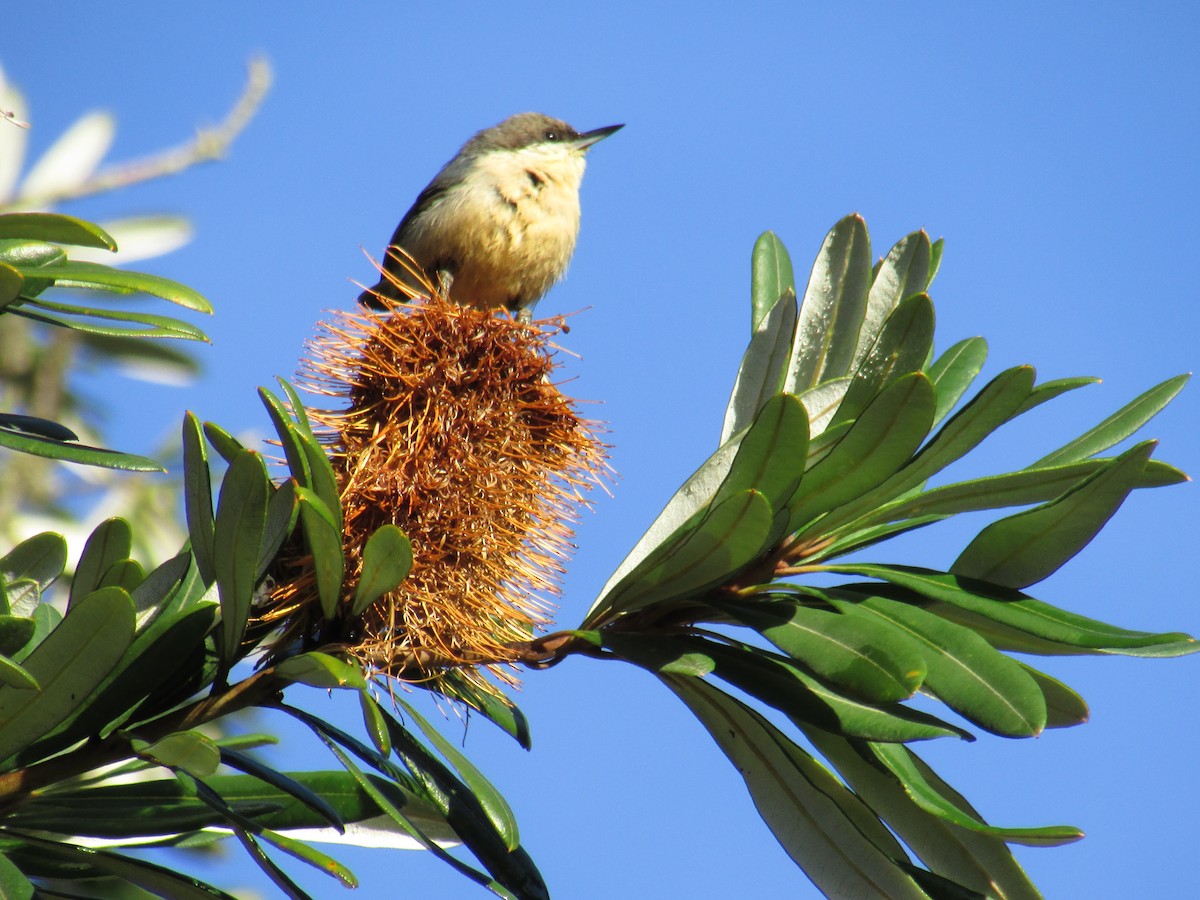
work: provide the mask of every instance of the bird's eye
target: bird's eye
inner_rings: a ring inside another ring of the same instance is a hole
[[[544,139],[549,142],[554,142],[559,140],[560,136],[558,132],[553,130],[547,130],[544,134]]]

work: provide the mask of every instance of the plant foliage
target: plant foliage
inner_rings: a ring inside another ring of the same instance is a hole
[[[1152,441],[1113,451],[1175,396],[1182,377],[1153,388],[1089,431],[1027,467],[964,481],[932,480],[1008,422],[1090,380],[1036,383],[1030,366],[1007,369],[971,393],[987,354],[982,338],[969,338],[935,356],[930,289],[942,252],[922,231],[905,237],[875,266],[864,221],[850,215],[829,232],[799,303],[791,263],[779,239],[764,234],[753,251],[752,333],[713,454],[678,490],[610,580],[577,629],[529,641],[520,659],[539,668],[575,652],[648,669],[693,712],[738,769],[760,814],[791,857],[828,896],[862,898],[1037,897],[1007,845],[1057,845],[1082,837],[1073,826],[993,826],[909,746],[939,738],[973,740],[972,728],[1015,739],[1085,722],[1088,707],[1072,689],[1011,654],[1176,656],[1198,649],[1189,636],[1128,630],[1044,602],[1026,592],[1085,546],[1133,490],[1180,483],[1183,473],[1151,457]],[[548,897],[507,803],[475,765],[400,698],[386,710],[333,627],[328,641],[280,648],[255,672],[246,665],[273,632],[257,615],[284,559],[310,558],[321,605],[333,626],[339,599],[350,595],[355,616],[407,578],[413,551],[400,529],[385,524],[366,541],[361,567],[347,566],[338,482],[295,389],[281,379],[282,394],[259,390],[284,455],[285,475],[272,479],[264,455],[189,413],[183,423],[183,476],[189,539],[174,557],[148,571],[131,556],[134,536],[124,520],[111,519],[94,530],[76,564],[64,613],[48,597],[68,564],[65,540],[46,532],[0,556],[0,887],[5,896],[30,897],[51,882],[133,886],[172,898],[226,896],[213,885],[118,851],[135,845],[184,846],[232,835],[285,896],[305,896],[279,861],[289,855],[350,886],[355,875],[312,844],[312,838],[424,849],[500,897]],[[145,292],[207,312],[199,295],[159,279],[71,264],[57,243],[105,241],[93,226],[60,216],[0,218],[7,312],[103,328],[118,320],[147,337],[199,336],[190,326],[42,299],[49,285]],[[279,771],[251,753],[266,737],[213,738],[201,727],[254,706],[290,717],[307,728],[338,764],[328,772]],[[969,538],[948,571],[868,561],[863,553],[898,535],[969,511],[1014,509]],[[486,717],[529,748],[528,726],[517,707],[452,672],[428,687]],[[79,449],[58,425],[8,417],[0,444],[93,465],[111,451]],[[292,702],[299,686],[348,692],[361,704],[364,738],[348,734]],[[919,691],[940,700],[947,712],[936,716],[909,703]]]

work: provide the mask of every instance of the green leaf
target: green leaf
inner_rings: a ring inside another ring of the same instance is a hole
[[[429,688],[463,704],[479,713],[514,738],[523,749],[531,750],[531,738],[528,720],[517,706],[506,697],[500,697],[483,690],[465,679],[457,672],[449,671]]]
[[[11,312],[34,320],[90,334],[105,335],[128,338],[161,338],[189,340],[212,343],[201,329],[173,317],[122,310],[117,311],[52,302],[40,299],[25,301],[21,306],[12,308]],[[133,325],[107,325],[99,324],[91,319],[129,323]]]
[[[294,479],[290,478],[271,490],[267,508],[263,534],[263,541],[259,554],[257,569],[257,576],[260,580],[271,567],[280,549],[292,532],[298,519],[299,511],[297,495],[297,485]]]
[[[11,656],[20,651],[32,639],[35,628],[35,624],[32,618],[8,615],[0,615],[0,659],[7,656]]]
[[[269,843],[279,849],[341,882],[344,887],[355,888],[359,886],[358,880],[352,871],[331,857],[302,842],[269,830],[262,830],[256,833],[256,837]]]
[[[1030,367],[1017,367],[1000,374],[986,386],[965,406],[949,420],[909,463],[877,487],[832,513],[820,524],[823,530],[830,532],[863,515],[868,520],[887,502],[922,484],[934,475],[970,452],[995,430],[1016,415],[1033,385],[1034,373]]]
[[[78,435],[70,429],[56,422],[36,417],[16,414],[0,414],[0,428],[14,430],[58,441],[78,441]]]
[[[1038,683],[1046,700],[1047,708],[1047,728],[1071,727],[1086,723],[1091,715],[1089,709],[1083,698],[1076,692],[1062,682],[1024,663],[1020,663],[1026,672]]]
[[[1016,415],[1021,415],[1044,403],[1070,391],[1098,383],[1100,379],[1089,377],[1075,377],[1052,380],[1036,386],[1025,403]]]
[[[1030,469],[946,485],[883,505],[869,516],[863,518],[863,522],[886,522],[911,517],[933,515],[943,516],[958,513],[1039,503],[1059,497],[1111,462],[1111,459],[1095,459],[1047,469]],[[1151,459],[1135,486],[1139,488],[1166,486],[1187,481],[1187,476],[1167,464]]]
[[[290,657],[277,665],[274,670],[278,676],[287,680],[325,689],[340,688],[362,690],[366,689],[366,681],[361,667],[317,651],[312,651]]]
[[[829,454],[806,473],[802,486],[789,505],[791,516],[789,530],[800,529],[827,512],[849,502],[889,478],[910,458],[927,434],[931,425],[936,399],[932,385],[922,373],[914,373],[891,382],[867,407]]]
[[[160,685],[175,684],[189,680],[189,668],[195,665],[197,649],[203,651],[204,641],[216,618],[215,604],[204,605],[158,617],[136,636],[126,652],[93,692],[86,704],[81,704],[45,736],[22,749],[16,760],[22,764],[29,764],[58,752],[95,735],[108,735],[136,713],[142,720],[161,711],[144,703]]]
[[[1052,642],[1082,648],[1114,652],[1173,644],[1193,639],[1182,633],[1160,634],[1122,629],[1097,620],[1067,612],[1012,589],[959,575],[912,567],[868,564],[848,564],[822,567],[827,571],[860,575],[889,582],[930,600],[951,605],[1018,631]]]
[[[314,812],[324,821],[340,832],[345,832],[345,820],[336,808],[325,798],[297,779],[263,764],[253,757],[227,747],[219,747],[220,762],[250,775],[286,795],[295,799]]]
[[[33,273],[42,277],[51,276],[58,286],[81,287],[125,293],[145,293],[197,312],[211,314],[213,310],[209,301],[196,291],[181,284],[162,277],[119,269],[93,263],[68,261],[49,270],[42,269]]]
[[[160,472],[166,471],[159,463],[147,457],[79,444],[61,442],[31,435],[24,435],[0,429],[0,446],[35,456],[83,465],[127,471]]]
[[[970,737],[933,717],[896,704],[869,704],[838,692],[792,665],[783,657],[742,644],[727,646],[697,637],[628,634],[606,631],[600,633],[603,646],[621,658],[661,675],[700,677],[709,672],[798,721],[808,722],[831,731],[880,741],[909,741],[951,736]]]
[[[254,451],[243,450],[233,460],[222,481],[215,518],[214,547],[215,578],[219,591],[222,620],[220,652],[222,662],[227,668],[237,659],[245,630],[258,577],[258,560],[263,541],[270,484],[262,457]]]
[[[68,606],[99,588],[104,575],[113,564],[129,557],[132,549],[132,531],[128,522],[121,518],[110,518],[96,527],[88,539],[78,562],[72,582]]]
[[[1003,828],[988,825],[975,816],[963,810],[942,794],[927,780],[917,757],[906,748],[895,744],[871,744],[870,748],[876,757],[900,782],[912,800],[921,808],[962,828],[998,837],[1007,842],[1035,846],[1056,846],[1077,841],[1083,837],[1083,832],[1071,826],[1053,826],[1033,828]]]
[[[372,533],[363,550],[363,563],[350,612],[351,617],[360,615],[381,596],[397,588],[407,576],[412,566],[413,558],[411,543],[399,528],[391,524],[385,524]]]
[[[931,349],[934,330],[934,310],[928,295],[919,294],[902,301],[890,314],[868,352],[858,363],[844,397],[831,423],[833,425],[858,418],[863,409],[877,396],[882,389],[904,375],[920,372],[925,365]]]
[[[345,572],[345,561],[342,544],[342,534],[334,514],[315,492],[299,487],[295,489],[299,500],[300,515],[299,520],[313,559],[313,565],[322,612],[326,619],[335,619],[340,599]]]
[[[303,435],[312,440],[316,440],[316,436],[313,430],[304,405],[302,399],[292,385],[286,380],[282,378],[277,378],[281,388],[287,396],[291,414],[294,418],[297,426]]]
[[[296,432],[296,428],[280,400],[264,388],[260,387],[258,393],[271,419],[285,454],[286,461],[292,476],[300,486],[311,488],[313,485],[307,455],[304,449],[302,436]]]
[[[301,441],[307,459],[312,485],[312,490],[320,499],[332,515],[332,521],[335,529],[340,535],[343,528],[343,515],[339,485],[328,456],[316,437],[304,436]]]
[[[784,387],[786,391],[798,394],[850,373],[860,329],[865,313],[871,276],[871,249],[865,222],[855,213],[839,221],[826,236],[813,267],[803,298]],[[810,405],[809,412],[814,422],[819,421]]]
[[[245,449],[239,441],[217,424],[210,422],[205,422],[203,426],[204,433],[208,441],[228,465],[232,464],[233,460]]]
[[[820,437],[830,442],[835,441],[851,423],[842,421],[837,428],[828,430],[834,416],[847,391],[851,378],[845,376],[825,382],[798,395],[808,414],[810,421],[810,432],[813,439],[813,446],[810,451],[809,468],[821,457],[817,453],[819,444],[816,438]]]
[[[363,717],[365,727],[377,751],[385,757],[390,756],[391,752],[391,741],[385,719],[379,706],[368,687],[359,692],[360,707]]]
[[[757,332],[762,321],[786,291],[790,290],[795,293],[793,270],[789,254],[779,238],[772,232],[763,232],[756,241],[752,255],[752,275],[751,292],[752,314],[752,333]]]
[[[843,590],[830,594],[831,602],[841,610],[851,596],[859,609],[877,616],[920,644],[928,667],[924,688],[969,720],[993,733],[1011,737],[1027,737],[1039,734],[1046,725],[1045,700],[1036,682],[1013,660],[994,649],[979,635],[918,607],[881,596],[858,592],[871,590],[871,585],[861,585],[852,592]]]
[[[67,558],[67,544],[62,535],[50,532],[43,532],[23,541],[0,558],[0,578],[9,583],[25,579],[34,581],[40,591],[44,591],[63,573]]]
[[[0,760],[5,759],[52,729],[69,716],[117,664],[133,638],[135,624],[133,603],[128,594],[119,588],[104,588],[75,603],[59,625],[38,646],[24,662],[24,668],[42,688],[38,692],[6,686],[0,688]]]
[[[130,883],[159,896],[170,897],[174,900],[236,900],[233,896],[196,879],[181,875],[169,869],[144,861],[101,850],[95,850],[59,842],[40,839],[28,834],[21,834],[22,843],[35,847],[41,852],[67,862],[82,865],[104,876],[110,876]]]
[[[1111,447],[1133,434],[1165,407],[1183,388],[1190,376],[1185,374],[1167,380],[1144,393],[1091,429],[1054,452],[1033,463],[1029,468],[1040,468],[1078,461],[1090,457]]]
[[[193,413],[187,412],[184,419],[182,435],[184,490],[186,517],[191,548],[200,574],[206,584],[215,582],[214,538],[215,523],[213,509],[211,476],[206,449],[199,420]]]
[[[0,897],[4,900],[32,900],[35,895],[34,886],[15,864],[5,856],[0,853]]]
[[[0,685],[19,690],[31,690],[36,691],[41,689],[37,679],[24,668],[4,655],[0,659]]]
[[[804,462],[808,453],[808,420],[805,408],[793,394],[776,394],[765,403],[739,445],[728,475],[712,499],[713,506],[747,489],[760,492],[774,511],[784,510],[799,486],[804,472]],[[772,538],[772,542],[783,536],[782,531]]]
[[[1019,589],[1046,578],[1087,545],[1119,507],[1138,482],[1154,447],[1154,442],[1145,442],[1130,449],[1057,499],[1030,510],[1004,518],[985,527],[963,551],[950,569],[955,573]]]
[[[897,864],[908,859],[901,847],[866,806],[809,756],[754,710],[699,680],[672,675],[662,679],[695,714],[744,779],[757,810],[790,857],[828,897],[895,899],[927,897]]]
[[[925,292],[929,284],[932,256],[930,237],[923,231],[917,231],[903,238],[892,248],[876,270],[868,295],[867,306],[859,336],[851,371],[858,367],[874,343],[884,323],[899,303],[912,295]]]
[[[926,673],[926,665],[919,646],[896,631],[868,617],[815,608],[789,601],[768,600],[756,602],[734,602],[717,604],[718,608],[730,614],[740,623],[755,630],[786,654],[810,669],[820,678],[866,701],[879,703],[901,700],[911,696],[920,686]]]
[[[607,612],[625,613],[670,599],[680,599],[719,585],[760,556],[773,530],[774,513],[761,493],[748,490],[739,492],[716,504],[702,520],[659,554],[653,554],[607,597]]]
[[[117,245],[110,235],[97,225],[68,215],[39,212],[9,213],[0,216],[0,239],[30,239],[60,244],[92,247],[116,252]]]
[[[797,310],[794,292],[785,291],[757,323],[756,328],[744,354],[726,410],[720,442],[724,443],[733,435],[749,425],[769,398],[780,391],[788,362],[796,320]]]
[[[1030,881],[1003,841],[993,836],[961,829],[917,806],[905,791],[899,780],[874,755],[866,742],[841,737],[810,727],[804,732],[816,748],[838,771],[848,785],[931,869],[985,896],[1013,900],[1041,900],[1042,896]],[[964,799],[918,760],[927,781],[948,799],[974,817],[980,817]]]
[[[945,351],[929,368],[927,373],[936,390],[937,398],[934,420],[935,424],[945,418],[965,393],[978,375],[986,361],[988,350],[987,341],[981,337],[971,337],[958,342]]]
[[[133,748],[138,755],[164,766],[181,769],[197,777],[205,778],[216,773],[221,761],[221,752],[211,739],[195,731],[184,731],[170,734],[151,744],[134,739]]]
[[[473,763],[434,728],[409,704],[397,697],[397,701],[442,756],[455,770],[473,794],[510,851],[520,846],[520,839],[516,819],[511,809],[500,793]]]
[[[0,261],[0,311],[18,298],[22,293],[25,287],[25,280],[20,270],[6,263]]]

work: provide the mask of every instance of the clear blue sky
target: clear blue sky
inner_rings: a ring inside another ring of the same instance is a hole
[[[198,228],[193,244],[146,267],[201,289],[217,306],[204,380],[186,390],[120,382],[111,389],[113,434],[123,448],[149,451],[189,407],[233,430],[267,428],[254,388],[290,372],[322,309],[347,308],[370,271],[359,246],[376,255],[416,193],[471,132],[520,110],[544,110],[583,129],[625,121],[627,129],[594,150],[585,184],[583,232],[570,276],[542,304],[548,314],[580,310],[566,339],[575,396],[601,401],[621,479],[581,525],[558,621],[570,627],[669,494],[712,449],[748,326],[749,252],[759,231],[776,229],[804,272],[830,224],[852,210],[864,214],[879,252],[914,227],[946,238],[946,255],[934,290],[940,347],[977,333],[992,343],[988,373],[1031,362],[1043,378],[1094,374],[1106,380],[999,438],[990,462],[1035,459],[1158,381],[1197,366],[1200,296],[1195,275],[1200,201],[1200,8],[1195,4],[602,3],[376,3],[347,4],[12,3],[4,15],[3,67],[31,98],[34,148],[43,148],[82,111],[102,105],[118,115],[117,158],[145,154],[219,118],[239,89],[247,56],[266,53],[278,75],[273,96],[227,162],[72,210],[97,217],[157,209],[184,211]],[[643,673],[574,659],[546,673],[529,673],[520,702],[533,723],[532,755],[475,722],[466,749],[514,803],[527,845],[559,900],[631,897],[817,896],[759,821],[734,770],[678,703]],[[1195,882],[1197,658],[1171,661],[1056,660],[1042,666],[1080,690],[1093,706],[1092,723],[1032,740],[924,747],[948,778],[997,824],[1079,824],[1089,837],[1065,849],[1016,851],[1048,897],[1177,897]],[[1200,505],[1195,485],[1135,495],[1095,544],[1037,591],[1042,599],[1129,627],[1200,632],[1200,592],[1185,567],[1196,558]],[[359,896],[480,897],[486,894],[420,854],[341,854],[364,881]],[[1200,385],[1192,385],[1146,432],[1162,439],[1159,457],[1200,473]],[[966,536],[951,529],[896,549],[908,561],[948,565]],[[309,743],[289,763],[298,769],[327,766]],[[240,862],[224,883],[268,886]],[[338,894],[333,884],[306,879],[324,897]]]

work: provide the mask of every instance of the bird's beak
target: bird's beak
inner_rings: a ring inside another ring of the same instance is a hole
[[[623,123],[595,129],[581,134],[572,142],[577,149],[586,149],[592,145],[609,136],[624,127]]]

